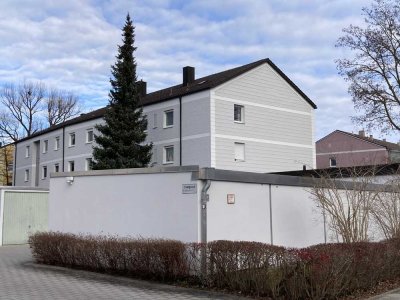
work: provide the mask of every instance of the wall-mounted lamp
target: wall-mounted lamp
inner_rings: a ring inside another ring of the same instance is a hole
[[[69,185],[73,185],[72,184],[74,181],[74,177],[66,177],[66,181]]]

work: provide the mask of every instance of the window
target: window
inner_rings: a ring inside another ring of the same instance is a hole
[[[235,161],[245,161],[245,144],[243,143],[234,143]]]
[[[73,172],[74,170],[74,165],[75,167],[74,161],[69,161],[68,164],[68,170],[69,172]]]
[[[59,136],[55,138],[54,150],[58,150],[60,147],[60,137]]]
[[[244,106],[240,105],[234,104],[234,121],[238,123],[244,123]]]
[[[46,179],[47,177],[47,166],[43,166],[42,169],[42,179]]]
[[[174,146],[165,146],[164,149],[164,164],[169,164],[174,162]]]
[[[86,143],[92,143],[94,138],[93,129],[94,128],[91,128],[87,130],[86,135]]]
[[[158,123],[157,122],[157,113],[154,113],[153,118],[153,129],[157,128],[158,124],[157,126]]]
[[[29,170],[27,169],[26,168],[24,178],[25,182],[29,181]]]
[[[30,146],[26,146],[25,153],[25,157],[29,157],[30,155]]]
[[[48,151],[48,140],[44,140],[43,143],[43,153],[49,152]]]
[[[174,118],[173,120],[174,115],[174,111],[173,110],[169,110],[164,112],[164,128],[168,128],[173,126],[174,124]]]
[[[330,167],[336,167],[337,166],[337,162],[335,157],[333,157],[329,159],[330,163]]]
[[[87,158],[85,164],[85,170],[87,171],[91,170],[92,158]]]
[[[54,172],[58,173],[59,171],[59,164],[58,163],[54,165]]]
[[[69,136],[69,145],[70,147],[75,146],[75,133],[70,133]]]

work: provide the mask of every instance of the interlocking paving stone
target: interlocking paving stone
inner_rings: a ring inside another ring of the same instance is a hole
[[[191,300],[204,299],[245,299],[240,297],[192,289],[171,286],[126,278],[58,267],[39,265],[33,262],[30,250],[27,246],[4,246],[0,248],[0,299],[14,300],[18,300],[75,299],[141,299],[145,300],[150,299],[154,300],[165,299]]]

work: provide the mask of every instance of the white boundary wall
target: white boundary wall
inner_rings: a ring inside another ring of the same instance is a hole
[[[314,203],[305,187],[233,182],[213,181],[209,190],[210,198],[208,205],[207,230],[208,240],[236,240],[255,241],[293,247],[302,247],[325,242],[324,222],[321,214],[317,211]],[[235,194],[235,204],[227,204],[227,194]]]
[[[113,235],[150,238],[164,238],[180,240],[186,242],[196,242],[218,240],[238,240],[255,241],[290,247],[305,247],[310,245],[333,241],[321,214],[309,193],[312,179],[289,176],[219,170],[210,168],[200,169],[196,166],[179,167],[96,171],[52,174],[50,184],[49,209],[49,230],[56,231],[89,234]],[[183,193],[182,184],[193,184],[197,187],[189,194]],[[228,204],[227,200],[228,194],[235,196],[235,204]],[[206,182],[211,183],[207,193],[202,193],[202,189],[207,186]],[[70,185],[67,181],[71,175],[74,180]]]
[[[199,204],[197,194],[182,194],[182,183],[189,184],[194,182],[191,177],[193,172],[181,172],[179,173],[165,173],[88,176],[73,176],[74,180],[71,184],[67,183],[67,177],[52,177],[50,182],[49,227],[51,231],[91,234],[113,235],[152,238],[164,238],[181,240],[187,242],[199,242],[198,224],[199,214]],[[88,174],[96,172],[85,172]]]

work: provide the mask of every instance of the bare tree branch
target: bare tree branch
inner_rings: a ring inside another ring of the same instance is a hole
[[[354,53],[353,57],[336,60],[340,74],[349,82],[349,92],[352,97],[355,109],[362,114],[352,117],[354,121],[363,125],[370,129],[374,127],[380,128],[383,132],[394,129],[400,131],[400,72],[399,68],[400,62],[400,6],[398,1],[392,0],[375,0],[372,7],[362,9],[365,16],[365,28],[351,25],[343,30],[345,35],[340,38],[335,46],[349,49]]]
[[[66,120],[79,114],[80,110],[78,106],[78,99],[73,94],[69,92],[65,92],[55,89],[50,89],[47,96],[46,100],[47,116],[47,120],[50,126],[52,126],[60,123],[66,121]]]
[[[321,212],[326,218],[329,227],[338,240],[346,243],[366,241],[369,239],[368,232],[370,224],[371,213],[375,202],[379,194],[379,191],[371,191],[368,187],[373,181],[375,173],[375,169],[366,170],[354,168],[346,168],[346,173],[349,173],[351,183],[351,189],[340,183],[344,179],[341,169],[338,169],[338,173],[333,176],[327,173],[322,174],[320,181],[310,191],[311,195]]]
[[[78,98],[70,92],[66,92],[53,88],[48,90],[43,83],[39,82],[34,83],[25,81],[17,86],[13,84],[5,84],[0,91],[0,137],[9,140],[16,141],[21,138],[29,136],[43,129],[44,126],[53,126],[79,114],[80,110],[78,106]]]

